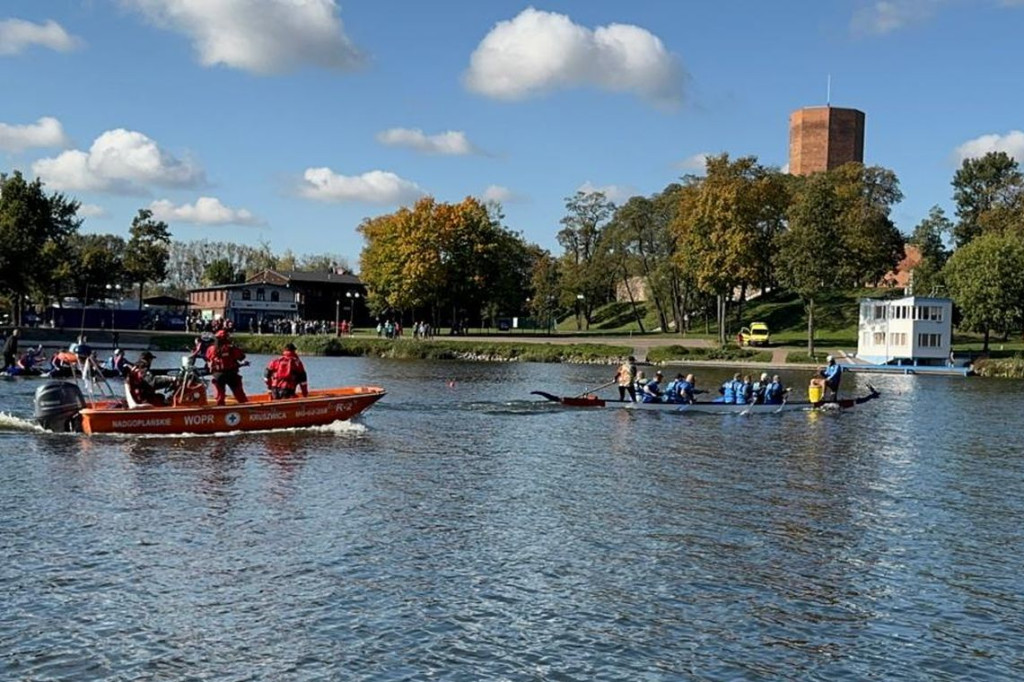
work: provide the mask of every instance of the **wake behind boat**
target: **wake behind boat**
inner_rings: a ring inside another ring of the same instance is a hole
[[[633,402],[628,400],[602,399],[593,394],[586,394],[578,396],[560,396],[542,391],[532,391],[531,394],[542,396],[546,400],[570,407],[599,408],[622,408],[647,411],[680,412],[718,414],[771,414],[783,412],[810,411],[827,411],[849,409],[879,397],[879,392],[869,385],[869,393],[863,396],[847,399],[811,401],[787,401],[777,404],[741,404],[718,402],[668,403],[664,402]]]

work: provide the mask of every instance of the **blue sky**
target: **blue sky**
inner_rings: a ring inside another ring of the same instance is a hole
[[[566,198],[581,189],[602,189],[614,201],[657,192],[683,174],[696,171],[702,154],[756,155],[764,164],[786,166],[789,113],[799,107],[824,104],[830,75],[832,104],[866,111],[865,161],[895,170],[906,197],[893,216],[907,234],[935,203],[952,213],[950,180],[962,159],[999,148],[1024,162],[1024,95],[1019,74],[1024,58],[1024,0],[819,0],[698,2],[579,0],[527,4],[502,0],[380,0],[339,4],[329,0],[6,0],[0,7],[0,171],[18,170],[82,201],[85,232],[125,234],[138,208],[150,208],[169,225],[175,240],[205,239],[268,244],[277,252],[339,254],[356,267],[363,243],[355,228],[364,218],[391,212],[425,194],[453,203],[469,195],[501,201],[508,226],[553,252]]]

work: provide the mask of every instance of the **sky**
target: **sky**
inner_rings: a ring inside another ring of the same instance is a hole
[[[578,191],[602,190],[617,205],[634,195],[651,196],[686,174],[701,172],[705,154],[755,155],[763,164],[787,168],[789,113],[804,106],[848,106],[866,112],[865,162],[895,171],[905,196],[892,216],[907,235],[935,204],[953,215],[950,181],[963,159],[1000,149],[1024,163],[1023,0],[785,0],[773,1],[563,0],[532,4],[502,0],[381,0],[342,3],[324,0],[6,0],[0,3],[0,172],[18,171],[82,202],[83,232],[127,235],[133,217],[145,207],[167,223],[174,239],[268,244],[275,253],[336,254],[356,269],[364,243],[356,228],[363,220],[408,206],[423,196],[456,203],[468,196],[501,202],[506,226],[555,254],[566,200]]]

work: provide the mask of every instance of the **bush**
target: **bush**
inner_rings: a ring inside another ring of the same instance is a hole
[[[1024,359],[1019,354],[1011,358],[997,359],[988,358],[977,360],[972,367],[977,375],[986,377],[1007,378],[1019,379],[1024,378]]]
[[[767,363],[771,361],[772,353],[768,351],[757,351],[729,346],[722,348],[688,347],[675,345],[651,348],[648,353],[648,360],[653,363],[662,363],[682,360],[699,361],[753,362]]]

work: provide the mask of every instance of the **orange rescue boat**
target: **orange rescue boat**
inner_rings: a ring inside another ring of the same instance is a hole
[[[309,396],[274,400],[267,394],[251,395],[247,403],[237,403],[230,399],[222,407],[206,402],[205,395],[194,401],[174,401],[168,406],[142,405],[129,407],[128,401],[111,399],[87,402],[75,383],[53,381],[38,388],[35,398],[35,417],[42,427],[54,431],[80,431],[90,434],[212,434],[319,426],[350,419],[362,412],[387,393],[382,387],[359,386],[309,390]]]

